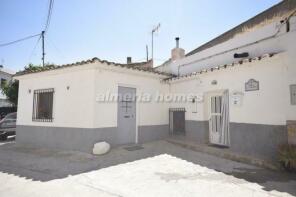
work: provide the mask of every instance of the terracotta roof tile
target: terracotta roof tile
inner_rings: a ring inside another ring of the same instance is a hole
[[[111,65],[129,69],[134,70],[142,71],[156,74],[163,75],[170,77],[173,75],[166,73],[158,71],[151,67],[152,68],[146,67],[142,67],[144,66],[152,62],[151,61],[151,60],[147,62],[139,62],[128,64],[124,64],[112,62],[106,60],[102,60],[96,57],[94,57],[94,58],[77,62],[75,63],[60,65],[58,65],[54,67],[43,67],[42,69],[38,70],[26,70],[17,72],[14,76],[19,76],[34,73],[45,72],[51,70],[55,70],[69,67],[80,66],[89,64],[99,62],[103,64]]]

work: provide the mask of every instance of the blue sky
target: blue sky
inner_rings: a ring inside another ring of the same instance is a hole
[[[76,0],[55,0],[51,21],[45,40],[46,56],[46,62],[58,64],[70,63],[94,57],[117,62],[125,62],[127,56],[132,56],[133,61],[144,61],[146,56],[145,47],[147,43],[151,54],[151,28],[161,22],[160,30],[155,37],[154,55],[156,62],[160,63],[170,57],[170,51],[175,45],[174,39],[177,35],[181,38],[180,45],[188,52],[215,37],[264,10],[281,1],[279,0],[174,0]],[[44,28],[47,15],[48,0],[0,0],[0,44],[38,33]],[[20,43],[0,48],[0,64],[14,70],[20,70],[29,63],[41,64],[41,41],[35,49],[38,37]]]

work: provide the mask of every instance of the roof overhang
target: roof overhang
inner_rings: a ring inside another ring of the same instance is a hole
[[[157,71],[152,68],[151,69],[147,68],[142,68],[138,66],[143,64],[142,62],[138,64],[135,63],[131,64],[123,64],[112,62],[110,62],[106,60],[101,60],[98,58],[93,58],[88,60],[74,63],[57,66],[53,68],[51,67],[44,67],[44,69],[37,70],[33,71],[23,71],[19,72],[14,75],[13,76],[14,79],[18,79],[30,77],[34,75],[41,75],[54,74],[66,72],[75,69],[89,69],[97,67],[113,71],[121,71],[127,73],[143,74],[151,76],[155,76],[161,79],[168,78],[172,76],[172,75],[162,72]]]
[[[277,56],[282,53],[270,53],[251,58],[245,58],[235,62],[233,62],[229,64],[225,64],[214,67],[210,67],[199,71],[184,75],[180,76],[172,77],[164,80],[167,82],[175,82],[180,81],[189,80],[195,77],[203,74],[220,70],[225,69],[232,68],[230,67],[239,66],[248,63],[259,61]]]

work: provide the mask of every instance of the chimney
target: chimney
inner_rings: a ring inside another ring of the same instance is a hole
[[[176,42],[176,46],[173,50],[172,48],[171,55],[171,59],[172,61],[184,58],[185,56],[185,50],[181,48],[179,48],[179,42],[180,38],[178,37],[175,38]]]
[[[127,64],[131,64],[132,62],[132,57],[127,57]]]
[[[179,48],[179,39],[181,38],[177,37],[175,38],[176,42],[176,48]]]

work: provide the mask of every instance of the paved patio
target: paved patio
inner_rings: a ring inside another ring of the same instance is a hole
[[[296,175],[271,171],[253,166],[232,161],[193,151],[162,141],[157,141],[150,143],[143,144],[144,149],[131,151],[121,148],[114,149],[109,153],[100,157],[80,152],[60,151],[19,147],[14,142],[2,143],[0,147],[0,196],[129,196],[198,196],[291,196],[296,195]]]

